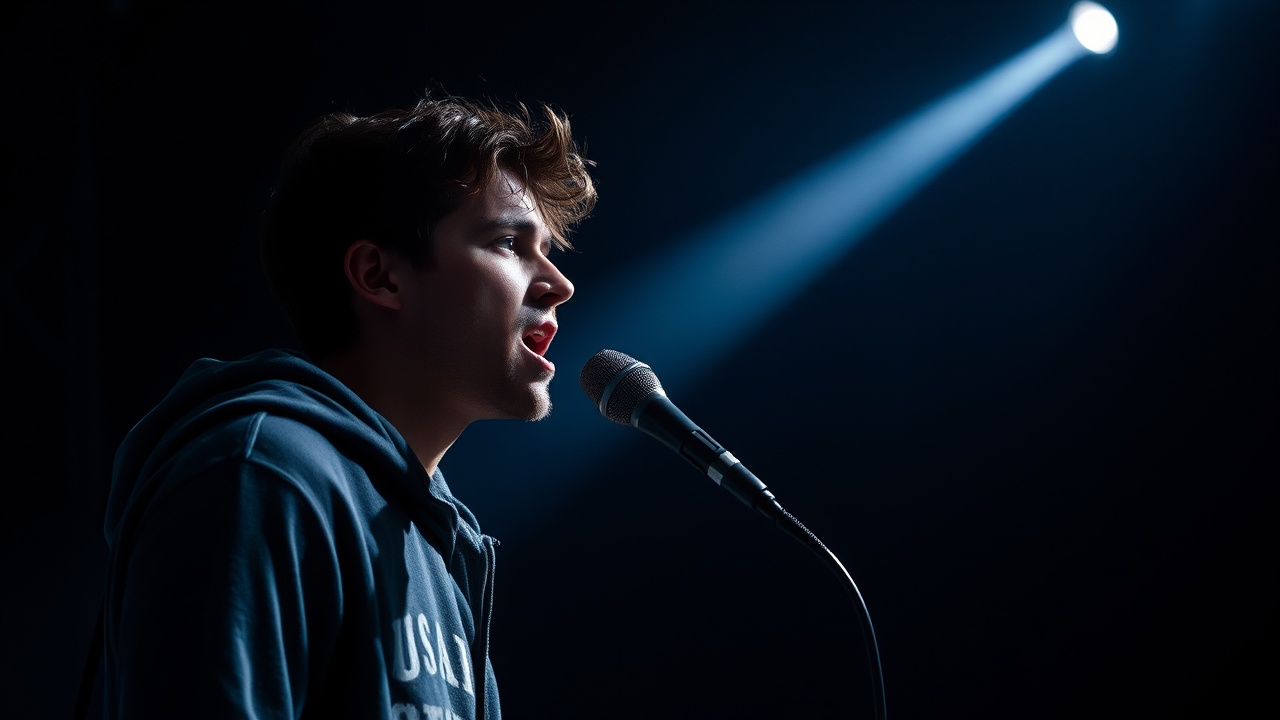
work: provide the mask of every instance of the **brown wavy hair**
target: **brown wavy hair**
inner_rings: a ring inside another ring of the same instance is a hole
[[[315,360],[345,349],[354,340],[357,327],[352,294],[341,264],[350,244],[363,238],[405,255],[418,268],[431,264],[431,241],[436,224],[470,195],[480,191],[502,169],[523,179],[558,247],[570,250],[569,233],[592,209],[598,197],[585,160],[572,136],[568,117],[544,104],[537,119],[522,102],[509,109],[451,95],[434,100],[429,95],[411,108],[389,110],[366,117],[334,112],[311,125],[292,143],[263,216],[260,247],[263,268],[291,320],[303,350]]]

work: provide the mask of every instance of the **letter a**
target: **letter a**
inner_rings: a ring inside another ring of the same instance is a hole
[[[426,673],[430,675],[434,675],[438,672],[433,649],[429,638],[430,634],[430,623],[424,614],[419,613],[417,619],[418,624],[419,636],[423,649],[423,653],[422,657]]]
[[[474,688],[469,659],[469,650],[463,638],[460,637],[455,634],[453,637],[459,651],[459,655],[463,678],[463,689],[474,696]]]
[[[437,658],[440,671],[444,679],[453,687],[459,687],[459,683],[455,676],[450,662],[444,635],[441,631],[439,622],[436,622]]]

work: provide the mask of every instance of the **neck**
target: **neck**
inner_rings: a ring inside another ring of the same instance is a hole
[[[469,423],[449,416],[446,405],[433,396],[432,388],[417,388],[407,392],[403,379],[405,375],[366,360],[357,353],[342,353],[317,362],[318,366],[341,381],[367,404],[391,423],[405,439],[428,475],[433,474],[445,454]]]

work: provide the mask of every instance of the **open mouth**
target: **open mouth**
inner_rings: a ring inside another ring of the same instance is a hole
[[[535,355],[544,356],[556,331],[555,323],[546,322],[527,328],[521,340]]]

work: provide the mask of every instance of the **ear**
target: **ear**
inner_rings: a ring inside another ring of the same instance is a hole
[[[392,309],[399,309],[402,305],[402,298],[397,281],[397,269],[401,260],[395,253],[368,240],[361,239],[349,246],[344,256],[344,270],[351,287],[359,297],[376,305]]]

